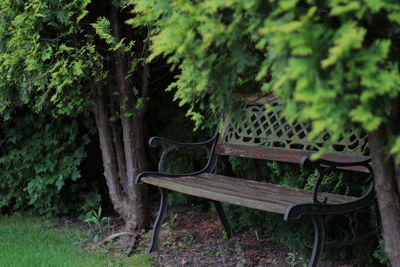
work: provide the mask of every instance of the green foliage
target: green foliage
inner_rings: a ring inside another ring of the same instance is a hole
[[[160,55],[168,56],[167,62],[179,69],[176,82],[172,83],[168,89],[176,89],[175,99],[179,99],[180,106],[187,104],[191,106],[188,115],[200,123],[205,116],[198,113],[198,110],[210,110],[214,113],[227,112],[234,105],[232,95],[235,90],[243,94],[247,94],[260,85],[253,79],[256,73],[256,66],[260,65],[263,55],[261,51],[256,51],[253,36],[257,28],[261,26],[262,20],[254,14],[261,12],[268,12],[268,8],[254,1],[243,1],[239,0],[229,1],[197,1],[193,2],[173,0],[169,1],[151,1],[133,0],[137,17],[130,22],[136,25],[151,25],[152,29],[150,60]]]
[[[150,59],[162,55],[180,71],[176,81],[170,88],[176,88],[175,97],[183,104],[195,105],[207,98],[207,105],[203,106],[215,112],[222,110],[229,112],[234,101],[233,93],[274,92],[285,104],[285,113],[289,118],[312,122],[312,138],[327,129],[331,132],[331,139],[337,139],[348,123],[359,124],[368,131],[375,130],[382,123],[392,120],[390,115],[398,102],[400,87],[399,63],[400,3],[395,1],[378,0],[374,1],[346,0],[316,1],[274,0],[190,1],[132,0],[137,17],[131,22],[135,25],[148,25],[152,27],[152,52]],[[390,151],[399,155],[400,143],[398,138]],[[191,111],[194,119],[201,120],[202,116],[197,114],[199,107]]]
[[[73,120],[62,117],[55,119],[49,116],[32,114],[28,112],[21,112],[14,116],[14,120],[3,121],[0,127],[2,138],[0,142],[1,151],[0,164],[2,171],[0,175],[0,211],[13,211],[30,209],[41,214],[49,216],[54,215],[83,213],[97,206],[100,200],[100,196],[96,191],[98,187],[95,180],[81,177],[81,173],[79,168],[82,161],[86,156],[85,148],[93,131],[93,125],[90,124],[87,116],[77,117]],[[86,125],[79,125],[79,119],[84,119]]]
[[[84,21],[87,17],[90,0],[58,1],[23,1],[1,0],[0,5],[0,71],[2,78],[0,82],[0,109],[1,115],[8,117],[13,108],[23,104],[31,107],[36,111],[41,111],[48,104],[54,107],[53,112],[57,114],[63,114],[85,108],[85,99],[82,98],[86,80],[91,76],[101,80],[105,75],[101,70],[101,55],[97,53],[93,37],[84,33]]]
[[[111,1],[100,4],[95,8],[90,5],[91,0],[76,0],[70,1],[46,0],[22,1],[0,0],[0,73],[2,77],[0,81],[0,115],[8,119],[15,107],[23,106],[32,108],[36,112],[40,112],[47,108],[55,115],[87,110],[92,103],[93,90],[96,83],[106,84],[112,75],[109,71],[109,61],[115,60],[111,53],[118,52],[132,58],[134,41],[129,42],[124,39],[118,40],[111,35],[110,21],[103,16],[110,14],[99,12],[102,8],[110,10],[114,4],[117,8],[124,8],[128,7],[128,1]],[[137,62],[132,60],[130,72],[134,72]],[[105,46],[95,38],[98,37],[105,42]]]
[[[264,20],[264,25],[260,30],[261,36],[259,47],[269,51],[268,56],[272,63],[272,79],[263,87],[267,90],[272,90],[288,104],[285,114],[294,119],[313,121],[313,137],[327,129],[333,134],[332,138],[337,139],[348,123],[359,123],[368,131],[374,130],[383,122],[388,120],[391,108],[395,106],[399,92],[400,78],[398,66],[398,44],[399,24],[392,17],[400,11],[400,4],[386,1],[354,1],[309,1],[302,3],[295,1],[289,6],[284,6],[282,1],[277,1],[274,11]]]
[[[373,257],[379,260],[380,263],[384,264],[389,265],[390,263],[388,258],[384,252],[384,248],[383,241],[382,239],[380,245],[376,249],[373,254]]]
[[[13,165],[20,164],[10,157],[3,160],[8,164],[6,175],[15,181],[7,181],[10,190],[16,190],[16,199],[11,198],[12,191],[7,191],[1,207],[7,207],[11,210],[32,207],[43,214],[65,214],[69,212],[84,212],[98,206],[99,196],[92,188],[97,186],[81,178],[77,167],[85,156],[83,148],[88,142],[88,135],[79,136],[77,130],[78,122],[73,119],[93,120],[89,117],[80,117],[76,115],[93,109],[94,101],[99,91],[107,103],[118,103],[111,96],[114,84],[110,82],[115,76],[114,68],[115,54],[132,55],[133,43],[115,39],[110,35],[111,27],[107,18],[115,6],[120,20],[124,19],[121,10],[127,7],[129,1],[119,0],[95,2],[90,0],[36,0],[28,1],[0,0],[0,87],[0,117],[6,120],[5,125],[10,125],[23,118],[15,115],[18,110],[40,114],[35,117],[49,121],[41,125],[36,123],[30,114],[26,119],[25,126],[18,124],[16,131],[21,131],[22,127],[29,127],[33,132],[27,131],[25,136],[14,143],[5,138],[9,151],[18,150],[18,157],[25,160],[12,171]],[[24,159],[22,150],[26,148],[32,146],[28,159]],[[118,118],[120,108],[116,105],[114,114],[109,115]],[[45,132],[49,135],[40,140],[40,134]],[[140,107],[142,100],[138,100],[135,105]],[[134,59],[131,67],[132,72],[136,63]],[[124,116],[132,116],[132,113],[125,112]],[[63,118],[53,120],[59,116]]]
[[[110,50],[113,51],[129,52],[131,51],[134,44],[133,40],[126,45],[123,38],[117,44],[117,41],[113,35],[111,33],[111,25],[109,20],[103,17],[104,18],[98,18],[97,22],[92,24],[92,26],[95,30],[97,35],[103,40],[110,46]]]
[[[287,257],[286,260],[291,267],[300,266],[306,267],[307,265],[305,259],[301,256],[300,256],[295,252],[289,252]]]

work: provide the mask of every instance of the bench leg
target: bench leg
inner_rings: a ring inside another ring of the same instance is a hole
[[[148,253],[152,253],[153,252],[158,251],[159,245],[159,235],[161,226],[164,220],[167,209],[169,191],[167,189],[161,188],[161,198],[159,210],[157,217],[157,218],[153,227],[153,234],[152,236],[150,248],[148,249]]]
[[[225,214],[222,206],[220,202],[216,201],[213,201],[214,204],[218,215],[221,223],[227,235],[228,240],[229,239],[233,237],[233,232],[228,220]]]
[[[325,239],[325,227],[322,215],[312,215],[312,218],[314,226],[314,245],[310,261],[308,265],[308,267],[314,267],[318,266],[318,263],[323,250],[324,243]]]

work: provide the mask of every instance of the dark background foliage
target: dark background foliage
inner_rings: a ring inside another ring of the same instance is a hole
[[[0,208],[2,212],[24,211],[29,210],[46,216],[63,215],[77,215],[99,206],[101,199],[100,191],[102,181],[97,163],[94,158],[88,159],[88,155],[91,143],[95,142],[94,133],[95,128],[91,117],[85,113],[70,117],[61,116],[55,119],[51,115],[35,114],[25,110],[19,110],[14,115],[12,120],[3,121],[0,126],[1,139],[0,144],[1,151],[0,162],[1,169],[0,178]]]

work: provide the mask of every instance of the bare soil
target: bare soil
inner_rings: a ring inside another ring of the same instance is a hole
[[[229,240],[225,238],[217,216],[211,213],[197,212],[176,213],[170,211],[170,216],[166,219],[161,231],[159,252],[154,254],[156,266],[165,267],[179,267],[192,266],[196,267],[233,266],[239,267],[246,266],[266,267],[271,266],[305,266],[309,256],[301,256],[296,253],[292,254],[288,248],[270,238],[258,240],[254,234],[248,233],[239,233]],[[121,235],[116,238],[109,238],[117,233],[123,232],[123,222],[115,218],[111,224],[111,230],[101,238],[102,242],[87,242],[87,248],[105,251],[114,255],[127,256],[139,253],[144,253],[149,246],[151,237],[151,231]],[[356,264],[326,263],[320,263],[320,267],[354,267]]]
[[[166,224],[168,228],[162,232],[160,238],[161,242],[160,251],[157,255],[157,261],[160,266],[196,266],[200,267],[205,266],[286,266],[285,264],[281,265],[278,262],[284,262],[289,250],[273,240],[269,239],[256,240],[256,238],[247,233],[241,233],[229,240],[225,239],[219,222],[217,216],[213,214],[195,212],[183,215],[175,219],[171,226]]]

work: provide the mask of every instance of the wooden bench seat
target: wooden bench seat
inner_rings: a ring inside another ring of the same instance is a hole
[[[313,196],[312,191],[262,182],[207,173],[203,173],[195,176],[184,176],[176,178],[164,177],[153,177],[149,176],[141,178],[143,182],[149,184],[163,188],[195,196],[223,202],[260,210],[281,214],[285,214],[285,211],[293,205],[301,203],[313,203]],[[329,204],[341,204],[356,201],[357,197],[326,193],[320,193],[321,198],[327,197]]]

